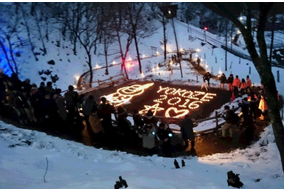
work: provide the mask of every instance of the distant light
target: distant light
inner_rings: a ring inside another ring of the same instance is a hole
[[[141,74],[141,78],[142,76],[144,79],[145,76],[143,71]]]
[[[74,78],[78,81],[80,77],[81,76],[75,75]]]
[[[133,59],[130,57],[127,59],[130,61]]]
[[[239,17],[240,20],[244,20],[243,19],[242,15],[241,17]]]
[[[143,54],[142,57],[145,58],[146,58],[146,55]]]
[[[205,31],[209,30],[208,29],[205,25],[204,30]]]
[[[195,50],[198,52],[202,51],[198,48]]]
[[[220,76],[222,73],[222,71],[220,69],[219,72]]]
[[[156,54],[157,55],[161,54],[157,51]]]
[[[95,67],[96,69],[101,68],[101,65],[100,67],[97,63]]]
[[[171,11],[169,9],[168,14],[171,14]]]
[[[113,63],[111,63],[115,65],[116,63],[113,59]]]

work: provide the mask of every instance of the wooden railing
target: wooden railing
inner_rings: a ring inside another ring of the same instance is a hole
[[[91,82],[93,83],[88,83],[82,86],[82,89],[84,89],[84,91],[78,93],[80,94],[84,94],[89,92],[95,90],[103,88],[110,86],[112,86],[120,82],[121,81],[127,81],[127,79],[124,75],[124,74],[120,73],[122,74],[114,75],[116,76],[111,76],[111,77],[104,80],[99,80]],[[97,84],[93,87],[89,87],[91,86],[95,85],[93,84]]]
[[[217,133],[218,135],[218,131],[225,123],[225,121],[220,122],[218,118],[221,118],[223,114],[224,113],[218,113],[216,110],[215,112],[215,116],[202,119],[196,119],[198,120],[193,119],[193,120],[195,127],[199,124],[197,123],[205,122],[203,121],[214,120],[215,118],[215,127],[208,129],[200,131],[195,132],[195,134],[200,136],[201,135],[212,133]],[[182,121],[185,119],[183,118],[170,118],[162,116],[155,116],[159,121],[168,123],[169,121],[167,120],[173,120]],[[230,109],[235,112],[235,111],[239,109],[239,107],[237,107],[235,108],[234,106]],[[180,129],[170,128],[175,132],[180,132]],[[132,114],[128,114],[128,116],[132,117]],[[146,116],[142,116],[142,118],[144,117]]]

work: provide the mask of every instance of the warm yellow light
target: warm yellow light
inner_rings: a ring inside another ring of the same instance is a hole
[[[165,117],[171,117],[175,118],[182,117],[187,114],[192,110],[199,108],[201,103],[208,102],[217,94],[213,93],[206,93],[202,91],[189,91],[184,89],[176,88],[165,87],[159,86],[159,91],[158,89],[157,93],[160,94],[160,98],[154,99],[153,102],[157,103],[152,106],[146,105],[144,105],[145,109],[140,111],[140,113],[145,113],[149,110],[151,110],[156,113],[157,111],[161,111],[165,109]],[[166,109],[163,107],[158,107],[164,104],[167,106],[172,106]]]
[[[80,77],[81,76],[75,75],[74,77],[76,81],[78,81]]]
[[[186,109],[182,109],[178,110],[177,108],[173,107],[169,108],[168,108],[165,113],[165,117],[179,118],[184,116],[188,114],[189,112],[190,111]],[[177,114],[175,116],[171,116],[170,113],[171,109],[172,110]]]
[[[157,51],[156,54],[157,55],[161,54]]]
[[[111,94],[105,96],[107,100],[111,102],[115,106],[119,106],[128,102],[134,97],[132,96],[137,96],[143,94],[145,90],[146,89],[152,86],[155,83],[147,83],[149,84],[140,85],[136,84],[131,86],[119,88],[115,93],[111,93]]]

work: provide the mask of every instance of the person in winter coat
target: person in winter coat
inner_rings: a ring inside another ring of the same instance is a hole
[[[157,130],[155,126],[152,124],[145,124],[139,131],[138,135],[141,139],[142,137],[142,145],[147,155],[151,156],[157,153],[156,142],[156,134]]]
[[[118,128],[119,132],[125,136],[125,138],[130,138],[131,132],[131,124],[127,118],[128,114],[126,110],[121,106],[120,105],[117,109],[117,120]]]
[[[246,92],[247,86],[246,82],[244,78],[242,78],[240,85],[240,91],[242,95],[243,95],[248,92]]]
[[[187,115],[183,118],[185,119],[181,122],[181,132],[183,140],[184,140],[185,146],[184,145],[185,151],[188,147],[188,143],[190,139],[191,145],[191,151],[195,151],[195,135],[193,129],[194,125],[192,120],[189,115]]]
[[[91,134],[93,132],[91,128],[91,126],[89,120],[89,116],[91,115],[92,111],[93,111],[97,112],[98,106],[98,105],[95,100],[93,95],[91,95],[85,100],[84,101],[82,107],[82,112],[84,116],[84,120],[86,124],[86,128],[89,134]]]
[[[157,137],[161,142],[161,151],[163,156],[167,157],[171,157],[175,156],[175,153],[176,151],[174,147],[171,142],[171,140],[174,135],[174,134],[170,128],[164,123],[160,123],[159,126],[157,133]]]
[[[67,121],[67,114],[65,100],[63,96],[61,95],[61,91],[63,91],[59,88],[57,88],[56,90],[55,88],[55,93],[53,97],[57,106],[58,113],[59,117],[59,122],[62,124],[64,124],[65,121]]]
[[[149,110],[144,118],[144,124],[150,126],[148,125],[153,125],[157,130],[157,120],[155,116],[154,116],[152,111],[150,110]]]
[[[209,72],[205,72],[207,73],[203,76],[203,82],[207,81],[208,85],[209,88],[210,86],[210,80],[212,76]]]
[[[251,93],[252,89],[251,86],[252,88],[252,83],[250,77],[249,79],[249,75],[247,75],[246,82],[246,88],[247,94],[249,90]]]
[[[135,130],[139,130],[142,126],[143,128],[144,123],[144,119],[143,121],[141,114],[140,116],[138,109],[135,109],[133,112],[133,116],[134,128]]]
[[[93,139],[94,142],[101,142],[103,139],[104,130],[102,125],[98,116],[98,110],[97,106],[92,106],[91,113],[88,117],[89,120],[88,121],[90,124],[91,129],[91,133],[90,134]]]
[[[226,76],[223,72],[220,78],[220,89],[225,89],[226,80],[227,80]]]
[[[47,127],[51,127],[49,128],[55,129],[54,125],[58,125],[56,123],[56,121],[58,117],[57,110],[57,106],[54,100],[50,95],[49,93],[45,93],[45,97],[42,102],[41,105],[41,114],[42,123]]]
[[[68,91],[64,94],[64,98],[66,102],[66,108],[68,112],[68,121],[71,121],[69,122],[73,123],[75,119],[79,116],[78,111],[78,102],[79,96],[77,92],[75,90],[74,92],[74,87],[71,85],[68,86]]]
[[[233,85],[232,83],[233,87],[233,90],[235,98],[236,97],[238,97],[239,90],[240,86],[240,82],[241,83],[239,78],[238,75],[236,75],[234,80],[233,81]]]
[[[259,102],[258,110],[259,108],[261,110],[261,114],[260,119],[263,120],[264,120],[267,115],[268,108],[267,105],[266,101],[263,95],[262,94]]]
[[[226,137],[226,131],[229,130],[229,139],[231,140],[233,137],[233,128],[235,127],[235,123],[233,121],[233,116],[234,112],[232,111],[228,105],[227,105],[223,108],[225,108],[225,115],[224,113],[223,117],[225,121],[225,123],[223,127],[222,128],[222,139],[225,139]]]
[[[250,102],[247,101],[247,97],[246,97],[244,98],[243,98],[241,103],[239,103],[239,107],[241,107],[241,110],[243,118],[243,126],[246,126],[248,122],[249,116]]]
[[[101,103],[98,108],[98,115],[101,121],[101,123],[104,129],[106,135],[109,135],[111,137],[112,134],[114,134],[115,130],[112,123],[112,114],[115,114],[115,108],[107,102],[105,97],[102,97],[101,99]]]
[[[7,75],[3,73],[3,68],[0,68],[0,117],[4,112],[4,104],[6,100],[6,89],[8,80],[8,76]]]
[[[233,74],[230,74],[228,78],[227,79],[227,80],[229,91],[233,91],[233,82],[234,78]]]

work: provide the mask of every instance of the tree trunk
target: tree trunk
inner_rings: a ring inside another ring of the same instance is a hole
[[[167,45],[166,30],[166,26],[164,25],[166,25],[165,21],[165,17],[163,15],[162,26],[163,24],[163,29],[164,43],[164,62],[166,62],[167,48],[166,50]]]
[[[138,36],[134,35],[134,39],[136,50],[138,63],[139,65],[139,71],[141,75],[142,73],[142,67],[140,57],[138,44],[137,37]]]

